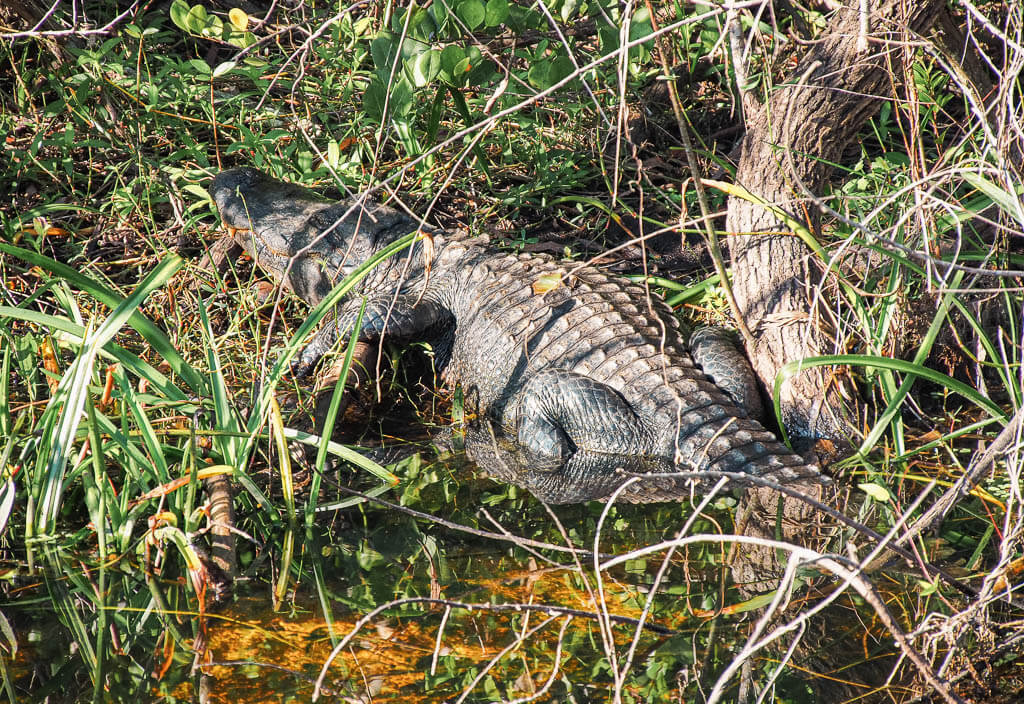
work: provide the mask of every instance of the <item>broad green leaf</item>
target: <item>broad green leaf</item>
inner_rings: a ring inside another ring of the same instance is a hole
[[[876,501],[882,503],[886,503],[891,500],[891,495],[888,489],[876,483],[861,483],[857,485],[859,489],[863,491]]]
[[[459,74],[457,70],[460,63],[467,60],[464,52],[460,46],[450,45],[442,49],[440,57],[442,76],[445,80],[452,82],[456,81]]]
[[[228,14],[229,20],[232,26],[240,32],[244,32],[247,28],[249,19],[247,14],[244,10],[237,8],[232,8]]]
[[[170,16],[174,24],[185,31],[191,31],[187,22],[187,18],[191,10],[191,6],[184,0],[174,0],[171,5],[170,10]]]
[[[379,69],[390,70],[392,62],[393,62],[397,53],[392,36],[389,34],[380,33],[371,43],[371,54],[375,67]]]
[[[211,70],[209,66],[205,61],[198,59],[193,59],[188,62],[189,65],[197,75],[211,75]]]
[[[437,26],[431,13],[421,8],[414,8],[410,11],[414,13],[409,23],[408,31],[408,35],[423,42],[430,42],[437,32]]]
[[[532,86],[540,90],[544,90],[548,88],[552,85],[549,79],[551,65],[551,61],[536,61],[530,68],[527,75],[527,79]]]
[[[550,65],[548,75],[548,79],[549,85],[554,85],[568,76],[576,69],[568,55],[560,55],[553,60]]]
[[[208,14],[204,7],[197,5],[190,9],[184,19],[185,28],[196,34],[200,34],[207,26]]]
[[[429,50],[415,57],[406,63],[406,67],[413,85],[417,88],[425,87],[436,78],[441,68],[441,61],[440,52],[436,50]]]
[[[486,14],[485,6],[481,0],[463,0],[458,6],[455,12],[470,30],[474,30],[483,24],[485,20]]]
[[[484,23],[489,27],[495,27],[505,22],[508,18],[510,14],[509,6],[507,0],[488,0],[486,5]]]
[[[202,201],[211,201],[212,199],[207,190],[197,184],[187,184],[182,187],[182,191],[195,196]]]
[[[465,57],[457,63],[452,74],[453,80],[455,83],[460,85],[464,83],[472,67],[471,64],[471,60],[469,57]]]
[[[381,82],[375,78],[370,83],[364,93],[363,102],[363,109],[367,116],[374,120],[379,121],[383,119],[386,100],[386,92]]]
[[[413,106],[414,89],[408,80],[403,76],[395,81],[390,97],[390,110],[392,115],[396,117],[408,115]]]
[[[256,36],[251,32],[247,31],[239,35],[234,33],[228,41],[232,44],[241,48],[246,48],[256,43]],[[248,56],[246,60],[247,62],[250,60]]]
[[[217,16],[209,16],[202,30],[202,35],[208,37],[216,39],[221,39],[225,36],[224,24]]]
[[[629,38],[631,42],[649,35],[654,31],[650,19],[650,14],[645,7],[640,7],[634,14],[629,27]]]
[[[237,66],[236,61],[227,61],[221,63],[214,68],[212,75],[215,78],[223,75],[229,72]]]

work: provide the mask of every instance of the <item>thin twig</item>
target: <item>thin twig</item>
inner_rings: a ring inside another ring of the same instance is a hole
[[[11,41],[24,38],[40,38],[47,37],[54,38],[79,37],[108,34],[124,19],[137,9],[138,1],[134,2],[125,10],[109,22],[101,27],[93,29],[82,29],[74,27],[63,30],[37,30],[55,11],[60,4],[60,0],[57,0],[43,16],[32,30],[18,32],[0,33],[0,40],[7,40]]]

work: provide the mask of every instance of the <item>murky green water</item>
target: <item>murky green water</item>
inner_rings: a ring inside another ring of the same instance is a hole
[[[391,506],[372,502],[318,513],[312,526],[267,523],[268,511],[240,493],[236,498],[241,573],[233,598],[219,606],[200,600],[173,547],[140,549],[99,562],[96,555],[40,550],[34,577],[20,564],[8,583],[4,612],[18,635],[20,651],[11,663],[10,681],[32,701],[87,701],[94,695],[92,676],[100,671],[105,701],[308,702],[321,675],[321,694],[327,701],[612,701],[617,690],[625,701],[701,701],[743,643],[765,601],[734,585],[729,567],[738,558],[728,542],[698,542],[683,549],[635,557],[611,569],[595,571],[593,550],[605,559],[674,538],[687,525],[687,535],[731,532],[736,497],[724,492],[694,518],[691,502],[606,507],[599,501],[547,507],[523,489],[485,477],[461,452],[442,454],[427,449],[392,468],[402,481],[379,496]],[[870,692],[857,668],[883,669],[892,663],[892,643],[857,603],[844,596],[804,634],[804,641],[774,685],[777,701],[816,701],[812,686],[851,682],[850,692]],[[352,499],[342,486],[372,491],[380,481],[344,467],[322,478],[321,504]],[[777,668],[789,639],[754,656],[749,680],[763,683]],[[824,593],[803,586],[816,578],[808,571],[791,603],[799,610]],[[112,607],[100,614],[85,595],[102,587]],[[274,501],[274,480],[258,476]],[[726,689],[728,702],[738,692],[735,676]],[[906,585],[893,583],[895,602]],[[376,425],[375,434],[398,434]],[[832,582],[816,579],[822,590]]]

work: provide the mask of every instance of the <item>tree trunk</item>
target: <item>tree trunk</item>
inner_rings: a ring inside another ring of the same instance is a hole
[[[838,158],[889,93],[892,75],[899,75],[906,40],[927,30],[945,6],[944,0],[868,0],[868,35],[861,36],[858,0],[848,0],[832,19],[834,29],[817,42],[784,85],[776,86],[767,104],[756,114],[749,114],[735,181],[747,191],[788,212],[797,221],[807,223],[817,236],[817,208],[805,191],[821,196]],[[729,199],[726,229],[736,236],[731,242],[734,292],[741,312],[755,337],[755,348],[748,351],[757,374],[771,391],[779,369],[789,361],[833,352],[818,325],[813,303],[817,278],[806,246],[775,213],[734,195]],[[808,438],[848,438],[838,381],[820,367],[788,379],[780,389],[784,424],[793,436]]]

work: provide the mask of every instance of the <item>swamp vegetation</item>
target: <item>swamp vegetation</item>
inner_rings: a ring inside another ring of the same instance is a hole
[[[1024,500],[1022,486],[1024,223],[1024,6],[1010,0],[783,2],[429,0],[425,2],[18,0],[0,5],[0,522],[0,696],[11,702],[141,701],[706,702],[1017,702],[1024,696]],[[429,348],[342,349],[314,388],[291,377],[287,361],[325,316],[272,285],[248,260],[232,260],[222,274],[198,264],[220,233],[206,185],[219,170],[244,164],[334,196],[368,191],[441,227],[486,231],[510,250],[552,253],[638,278],[667,299],[686,323],[737,325],[788,439],[823,456],[835,486],[813,488],[814,503],[769,486],[739,494],[723,486],[675,505],[543,504],[519,487],[489,479],[466,459],[461,394],[436,381]]]

